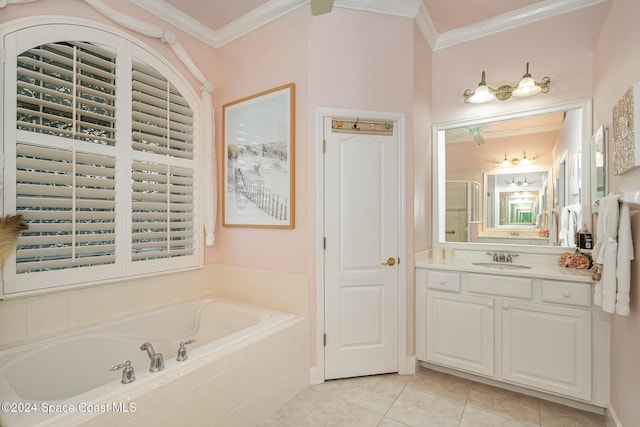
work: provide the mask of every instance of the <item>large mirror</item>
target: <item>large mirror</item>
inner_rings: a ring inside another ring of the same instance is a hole
[[[591,229],[591,202],[593,194],[590,189],[595,163],[595,150],[591,135],[591,105],[589,101],[583,101],[476,119],[434,125],[434,245],[443,245],[461,248],[497,248],[501,245],[526,245],[541,252],[551,246],[565,249],[575,247],[575,232],[585,224]]]

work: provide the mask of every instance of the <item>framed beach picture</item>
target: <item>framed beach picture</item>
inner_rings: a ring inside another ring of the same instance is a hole
[[[294,228],[294,173],[295,85],[291,83],[249,96],[223,105],[223,160],[224,192],[222,211],[223,227]]]

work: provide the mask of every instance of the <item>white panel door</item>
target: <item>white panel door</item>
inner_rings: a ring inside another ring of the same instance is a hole
[[[503,376],[505,380],[541,389],[587,400],[591,398],[591,311],[504,300],[502,304],[503,338]]]
[[[326,144],[324,175],[325,235],[326,239],[325,260],[325,379],[359,376],[398,371],[398,230],[399,194],[398,187],[398,142],[397,129],[390,135],[379,135],[332,133],[330,118],[324,118],[324,135]]]

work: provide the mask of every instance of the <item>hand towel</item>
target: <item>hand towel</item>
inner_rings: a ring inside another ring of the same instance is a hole
[[[623,202],[620,208],[618,235],[618,247],[616,265],[617,263],[616,273],[617,285],[616,306],[615,310],[618,315],[628,316],[630,311],[630,266],[631,262],[634,258],[634,254],[631,235],[630,214],[629,204]]]
[[[594,290],[594,304],[601,306],[604,311],[611,313],[615,312],[615,304],[617,288],[616,272],[617,268],[617,237],[619,221],[619,196],[615,194],[610,194],[600,200],[597,224],[597,242],[593,254],[593,259],[594,263],[602,265],[602,271],[600,280],[596,282]]]
[[[630,220],[630,209],[628,203],[622,202],[619,195],[611,194],[600,200],[600,208],[597,225],[597,241],[594,251],[593,262],[601,265],[601,277],[596,283],[594,290],[594,304],[602,306],[603,311],[628,316],[630,311],[630,264],[634,257]]]

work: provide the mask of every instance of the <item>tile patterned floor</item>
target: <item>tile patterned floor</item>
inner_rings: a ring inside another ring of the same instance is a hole
[[[416,426],[437,427],[518,427],[525,426],[548,427],[605,427],[604,417],[517,393],[474,382],[428,369],[421,368],[416,375],[401,375],[393,374],[328,381],[319,385],[310,386],[277,411],[273,416],[260,425],[260,427],[301,427],[306,426],[323,427],[361,426],[396,427]]]

